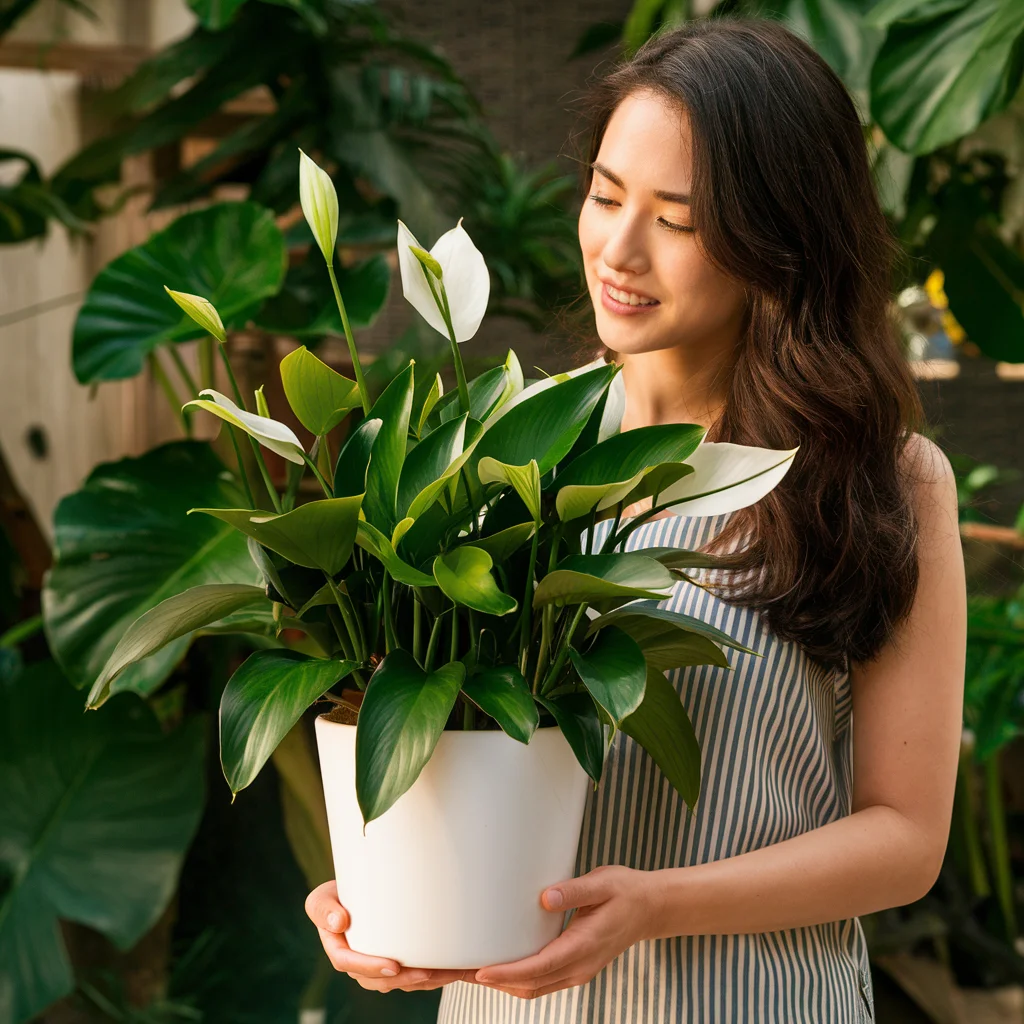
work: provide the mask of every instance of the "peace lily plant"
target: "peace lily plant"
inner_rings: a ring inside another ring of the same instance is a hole
[[[303,153],[300,157],[301,205],[332,280],[356,380],[338,374],[303,346],[280,363],[284,393],[295,416],[316,439],[308,451],[289,427],[271,417],[261,388],[248,403],[231,372],[220,315],[205,298],[168,290],[170,297],[217,341],[233,397],[209,389],[189,405],[225,420],[235,444],[247,508],[193,508],[192,514],[217,517],[245,534],[264,587],[227,582],[199,586],[169,598],[137,619],[123,636],[89,694],[89,707],[103,704],[118,673],[177,638],[244,610],[272,616],[278,631],[301,630],[306,644],[255,651],[227,682],[220,708],[221,762],[233,795],[247,787],[308,706],[325,698],[355,714],[354,790],[363,827],[387,813],[420,777],[446,730],[500,733],[525,746],[540,732],[560,732],[584,772],[597,783],[611,738],[619,728],[645,748],[690,807],[699,794],[700,753],[688,718],[665,671],[684,665],[728,665],[722,648],[745,649],[711,625],[663,606],[688,570],[715,564],[702,553],[668,548],[620,551],[631,533],[659,512],[709,516],[759,501],[786,473],[795,453],[706,442],[700,425],[666,424],[619,432],[623,396],[617,366],[601,364],[527,383],[513,351],[502,364],[467,382],[459,347],[474,338],[486,309],[490,282],[484,259],[459,221],[428,250],[398,221],[398,258],[404,295],[431,326],[450,340],[458,389],[446,395],[438,374],[419,403],[412,361],[371,403],[333,265],[339,205],[329,176]],[[257,507],[243,467],[240,445],[251,443],[271,507]],[[279,493],[263,460],[267,448],[296,467]],[[355,422],[336,456],[328,450],[328,433],[349,415]],[[299,481],[311,472],[323,496],[297,505]],[[599,549],[594,544],[594,526],[605,518],[613,521]],[[624,508],[651,498],[649,511],[624,520]]]

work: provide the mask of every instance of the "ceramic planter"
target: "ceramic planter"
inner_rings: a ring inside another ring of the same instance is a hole
[[[405,966],[470,969],[532,955],[560,933],[564,916],[541,909],[540,893],[548,885],[573,876],[589,780],[557,727],[539,728],[527,746],[498,731],[445,731],[417,781],[387,812],[364,828],[355,793],[355,728],[320,716],[315,723],[339,898],[352,916],[346,939],[355,951],[392,958]]]

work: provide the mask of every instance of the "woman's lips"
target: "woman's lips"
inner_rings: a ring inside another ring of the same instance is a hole
[[[618,301],[609,294],[607,284],[602,282],[601,296],[603,306],[612,312],[622,315],[631,315],[650,312],[660,307],[660,302],[656,301],[652,303],[632,305]]]

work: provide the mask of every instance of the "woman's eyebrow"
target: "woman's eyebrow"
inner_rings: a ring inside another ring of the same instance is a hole
[[[690,205],[690,198],[688,194],[672,192],[663,190],[654,190],[653,194],[655,198],[665,201],[685,205]],[[595,161],[589,165],[594,170],[625,191],[625,186],[620,177],[603,165]]]

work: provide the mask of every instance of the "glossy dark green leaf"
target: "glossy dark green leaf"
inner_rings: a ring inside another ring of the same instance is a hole
[[[660,670],[649,668],[643,702],[635,712],[620,723],[621,730],[642,746],[651,756],[676,791],[692,810],[699,798],[701,770],[701,752],[691,722],[674,687]]]
[[[1017,0],[980,0],[958,3],[937,3],[933,0],[888,0],[873,7],[867,23],[888,29],[873,64],[870,79],[871,113],[889,139],[906,152],[924,154],[971,133],[986,119],[1006,107],[1020,88],[1024,67],[1019,54],[1024,34],[1024,5]]]
[[[484,537],[474,538],[472,545],[487,552],[496,564],[501,564],[523,545],[533,537],[536,527],[533,523],[522,523]]]
[[[348,379],[335,371],[302,345],[282,359],[280,365],[281,378],[286,397],[294,413],[305,428],[315,435],[324,435],[337,426],[349,411],[362,405],[356,382]]]
[[[172,641],[218,621],[245,607],[257,604],[269,608],[270,603],[263,588],[241,584],[205,584],[169,597],[145,613],[130,626],[121,638],[88,695],[87,706],[93,708],[100,706],[110,694],[110,685],[124,669],[156,652]]]
[[[662,564],[671,569],[706,568],[715,568],[724,565],[725,561],[723,557],[702,552],[670,547],[643,547],[643,554],[656,559]]]
[[[534,522],[539,525],[542,517],[541,508],[541,488],[539,467],[535,460],[531,460],[528,464],[521,466],[508,465],[490,457],[485,457],[476,464],[480,481],[484,484],[495,483],[512,486],[522,500]]]
[[[219,519],[298,565],[321,569],[331,575],[338,573],[348,563],[355,541],[362,495],[349,497],[326,499],[308,502],[284,514],[244,509],[198,508],[190,510]]]
[[[366,493],[364,513],[368,521],[389,535],[397,522],[397,498],[399,482],[405,458],[414,387],[413,367],[411,364],[391,382],[371,409],[370,417],[383,421],[373,444],[371,457],[366,476]]]
[[[532,694],[523,676],[515,667],[505,665],[492,668],[469,678],[463,683],[463,693],[485,713],[494,719],[506,734],[523,743],[528,743],[539,723],[539,714]]]
[[[284,274],[285,252],[283,238],[271,211],[249,202],[220,204],[184,215],[143,244],[118,257],[101,271],[91,286],[76,320],[72,344],[72,363],[78,381],[85,384],[131,377],[142,371],[148,353],[160,345],[200,338],[205,333],[167,295],[163,286],[206,298],[216,307],[226,328],[244,326],[264,299],[278,290]]]
[[[609,627],[600,631],[591,645],[582,651],[570,647],[570,658],[580,678],[596,702],[605,709],[616,724],[635,711],[642,701],[646,683],[647,669],[644,653],[633,638],[620,629]]]
[[[545,474],[567,454],[587,422],[588,417],[615,375],[616,367],[608,366],[583,373],[524,398],[525,392],[505,406],[486,428],[476,447],[471,466],[487,455],[507,465],[522,466],[533,460],[537,461],[541,475]]]
[[[289,269],[280,291],[268,300],[255,318],[257,326],[269,332],[305,340],[329,336],[344,337],[344,330],[327,270],[318,250],[314,256]],[[336,274],[350,324],[354,329],[369,326],[376,320],[386,300],[390,281],[390,272],[384,255],[378,254],[351,267],[337,267]]]
[[[465,676],[465,666],[460,662],[452,662],[427,675],[408,652],[398,649],[385,656],[369,681],[360,709],[357,725],[355,758],[357,797],[364,821],[368,823],[386,812],[414,783],[433,752],[455,703]]]
[[[222,770],[234,795],[251,783],[278,745],[308,707],[358,666],[355,662],[318,659],[291,650],[265,650],[254,652],[233,674],[223,691],[220,707],[220,744]]]
[[[346,441],[339,454],[334,471],[334,491],[336,497],[354,496],[365,492],[367,471],[371,457],[372,448],[383,421],[378,418],[369,418],[363,420],[353,431]]]
[[[567,740],[581,766],[595,783],[599,782],[603,772],[606,749],[603,725],[594,701],[587,693],[570,693],[550,698],[535,696],[536,701],[551,714]]]
[[[611,625],[618,626],[638,639],[641,644],[644,637],[659,631],[664,627],[671,627],[698,634],[727,647],[747,653],[757,653],[735,640],[726,633],[696,617],[662,607],[655,600],[640,600],[628,604],[592,619],[588,627],[588,635]]]
[[[102,711],[83,714],[81,695],[70,686],[52,662],[42,662],[0,679],[0,872],[0,1019],[11,1024],[34,1020],[51,1003],[73,991],[74,975],[61,937],[60,920],[77,922],[103,934],[123,951],[131,948],[158,922],[175,894],[181,865],[199,823],[204,801],[205,722],[198,716],[166,735],[150,708],[136,698],[120,697]]]
[[[470,416],[483,422],[493,410],[505,392],[509,382],[509,374],[504,365],[490,369],[467,383],[470,400]],[[451,392],[439,404],[439,417],[442,423],[453,419],[461,414],[458,392]]]
[[[415,498],[429,486],[441,478],[454,460],[462,454],[465,437],[467,417],[461,416],[444,423],[432,432],[407,453],[400,477],[397,502],[397,514],[400,519],[406,515]]]
[[[238,505],[243,499],[229,475],[206,443],[173,441],[142,456],[100,465],[92,473],[81,490],[62,499],[55,514],[55,563],[46,580],[43,597],[46,631],[51,651],[76,687],[91,687],[126,630],[135,620],[170,596],[200,585],[224,583],[260,585],[261,579],[248,554],[245,537],[228,525],[203,516],[187,516],[188,509],[200,505]],[[176,639],[154,655],[126,669],[114,682],[111,689],[152,693],[164,680],[189,647],[189,636]]]
[[[697,633],[689,632],[667,625],[655,625],[652,620],[648,620],[648,628],[635,628],[640,624],[634,620],[624,624],[622,628],[632,636],[640,647],[648,665],[663,671],[685,666],[698,665],[712,665],[723,668],[729,668],[729,662],[722,650],[710,639]]]
[[[669,597],[676,581],[670,572],[656,560],[637,553],[620,554],[571,555],[561,561],[553,571],[544,576],[535,590],[533,604],[535,609],[550,604],[560,605],[592,602],[615,598],[663,598]]]
[[[367,521],[359,521],[357,533],[357,544],[382,562],[389,573],[395,580],[410,586],[421,586],[432,587],[436,585],[434,578],[410,565],[397,554],[389,538]]]
[[[436,557],[433,564],[433,574],[438,586],[450,598],[458,604],[489,614],[500,616],[516,611],[519,602],[500,590],[491,572],[493,561],[489,553],[480,548],[466,544]]]

